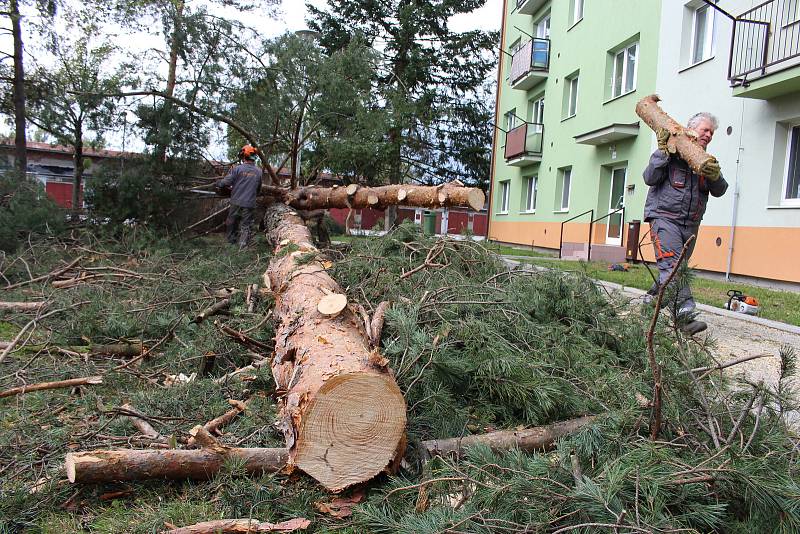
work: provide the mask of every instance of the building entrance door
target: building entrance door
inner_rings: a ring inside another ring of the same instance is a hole
[[[626,175],[627,167],[618,167],[611,170],[611,177],[609,207],[610,212],[623,207],[625,190]],[[622,246],[622,220],[623,216],[621,211],[609,216],[607,222],[607,229],[606,244]]]

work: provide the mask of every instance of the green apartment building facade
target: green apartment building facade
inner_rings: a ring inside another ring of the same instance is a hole
[[[656,91],[661,0],[505,0],[497,99],[497,125],[493,154],[489,238],[496,241],[559,249],[563,221],[574,219],[563,227],[563,242],[588,244],[591,220],[615,212],[591,225],[593,256],[603,250],[624,258],[626,223],[641,216],[647,189],[639,178],[654,147],[653,134],[635,115],[634,108],[639,99]]]

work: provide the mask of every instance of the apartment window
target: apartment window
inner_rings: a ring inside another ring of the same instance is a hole
[[[790,131],[787,155],[787,167],[785,183],[783,189],[783,203],[791,205],[800,205],[800,126],[794,126]]]
[[[691,51],[692,64],[705,60],[711,57],[713,52],[714,30],[714,9],[705,3],[695,8],[693,13],[692,36],[692,53]]]
[[[510,131],[516,127],[517,123],[516,108],[513,109],[506,113],[505,116],[506,131]]]
[[[550,39],[551,18],[549,14],[536,23],[536,37],[542,39]]]
[[[564,118],[568,118],[574,116],[577,110],[578,88],[579,77],[577,73],[573,75],[565,78],[564,89],[565,93],[564,98],[563,114]]]
[[[525,178],[525,195],[523,199],[523,204],[522,208],[524,212],[528,212],[530,213],[535,212],[536,207],[538,183],[538,177],[536,176]]]
[[[573,25],[582,20],[584,13],[584,0],[572,0],[570,7],[570,13],[571,15],[570,20],[570,24]]]
[[[569,208],[569,202],[571,186],[571,169],[565,169],[563,175],[562,185],[561,204],[560,209],[566,212]]]
[[[633,91],[636,87],[637,70],[639,42],[627,46],[613,54],[613,68],[611,80],[611,97],[613,98]]]
[[[535,133],[540,133],[542,129],[542,125],[544,124],[544,97],[540,97],[529,101],[529,112],[530,122],[533,123],[531,126]]]
[[[499,213],[508,213],[509,202],[510,186],[510,181],[501,181],[500,184],[500,193],[499,206],[500,208]]]

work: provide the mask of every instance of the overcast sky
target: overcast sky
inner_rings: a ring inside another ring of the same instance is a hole
[[[254,28],[264,36],[276,36],[286,32],[306,29],[307,25],[305,21],[307,14],[306,4],[312,4],[324,9],[326,0],[282,0],[280,11],[275,19],[251,13],[243,14],[234,10],[215,6],[213,10],[224,16],[238,19],[247,25]],[[476,29],[495,31],[500,30],[503,0],[487,0],[483,7],[471,13],[454,17],[450,21],[450,29],[454,31],[466,31]],[[163,40],[144,34],[140,34],[133,38],[129,35],[122,38],[120,45],[136,55],[148,49],[163,47]],[[105,136],[109,148],[121,148],[123,136],[120,132],[110,132]],[[13,47],[9,35],[0,35],[0,50],[11,54]],[[128,136],[126,150],[141,150],[143,146],[140,140]],[[0,134],[8,135],[13,133],[13,125],[0,123]],[[212,153],[225,151],[221,146],[210,149]],[[156,68],[167,68],[163,61]],[[216,158],[222,154],[213,154]]]

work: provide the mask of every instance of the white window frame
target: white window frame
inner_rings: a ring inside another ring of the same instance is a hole
[[[500,203],[500,207],[499,214],[507,214],[509,206],[510,186],[510,180],[506,180],[499,182],[501,195]]]
[[[583,19],[585,6],[585,0],[573,0],[572,13],[572,18],[570,26],[575,25]]]
[[[795,124],[789,128],[787,139],[786,160],[782,181],[780,202],[781,206],[800,207],[800,195],[796,198],[788,198],[789,175],[791,163],[790,158],[793,138],[796,132],[798,147],[796,157],[798,161],[796,166],[800,167],[800,124]],[[800,168],[795,171],[800,173]]]
[[[536,37],[542,39],[549,39],[551,31],[551,16],[548,12],[548,14],[541,18],[536,24]]]
[[[630,93],[636,91],[639,53],[639,43],[638,41],[625,47],[614,54],[612,60],[611,93],[611,98],[616,98]],[[633,67],[633,72],[631,73],[629,67],[629,59],[632,54],[634,58]],[[622,57],[622,72],[618,73],[618,58]],[[620,84],[619,93],[616,92],[616,82],[619,74],[620,78]],[[631,89],[627,89],[629,80],[631,83]]]
[[[543,128],[544,120],[545,98],[543,94],[541,97],[535,98],[529,101],[530,113],[530,121],[534,127],[534,133],[541,133]]]
[[[508,133],[509,132],[518,126],[518,119],[516,113],[516,108],[509,110],[505,115],[505,125]]]
[[[715,9],[707,4],[704,3],[694,8],[692,14],[692,24],[690,57],[690,66],[708,60],[714,56],[715,38]],[[705,34],[699,58],[697,56],[697,45],[698,17],[701,12],[706,13],[706,23]]]
[[[538,190],[538,174],[527,178],[526,179],[525,198],[524,213],[535,213],[536,209]]]
[[[577,74],[572,77],[566,79],[566,83],[568,83],[567,96],[567,114],[564,119],[574,117],[577,113],[578,94],[579,86],[579,74]]]
[[[562,170],[561,182],[561,197],[559,205],[559,211],[564,212],[569,211],[570,198],[571,194],[572,176],[572,168],[570,167]],[[566,205],[564,204],[566,199]]]

